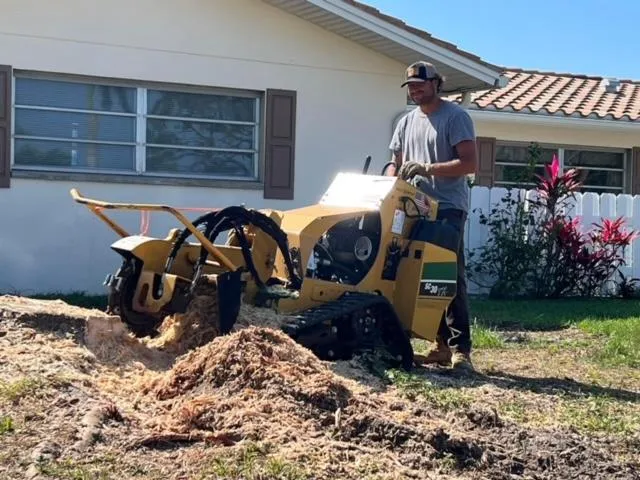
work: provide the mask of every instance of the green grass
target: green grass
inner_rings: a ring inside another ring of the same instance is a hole
[[[502,328],[517,328],[534,331],[545,330],[555,330],[565,328],[586,320],[600,321],[627,318],[639,318],[640,310],[640,300],[602,299],[515,300],[509,301],[500,301],[481,299],[472,299],[470,307],[471,317],[476,317],[481,325]]]
[[[589,319],[581,321],[577,325],[582,331],[604,338],[604,344],[595,354],[595,358],[604,365],[608,367],[612,367],[624,365],[634,368],[640,367],[640,317],[633,318],[624,318],[601,321],[597,321]]]
[[[36,463],[37,471],[47,477],[45,478],[60,480],[108,480],[116,478],[134,478],[157,479],[166,478],[166,472],[164,475],[158,472],[152,472],[141,466],[123,466],[117,456],[110,454],[102,455],[88,456],[84,458],[75,460],[70,458],[63,458],[55,460],[44,460]]]
[[[56,292],[28,295],[31,298],[43,300],[61,300],[69,304],[84,308],[95,308],[103,310],[107,307],[107,295],[98,295],[88,294],[84,292],[70,292],[68,293]]]
[[[14,424],[13,419],[9,416],[4,416],[0,417],[0,435],[3,435],[14,431]]]
[[[472,329],[474,347],[480,349],[505,347],[498,330],[516,328],[532,331],[556,330],[571,327],[576,327],[586,334],[593,335],[592,339],[569,339],[551,342],[539,339],[525,345],[530,348],[567,349],[594,348],[593,360],[606,367],[625,366],[635,368],[640,367],[640,351],[637,347],[640,343],[640,301],[611,299],[508,301],[498,301],[474,299],[471,305],[471,312],[475,319]]]
[[[640,431],[640,421],[635,412],[630,410],[624,402],[605,396],[589,396],[582,399],[563,400],[558,406],[560,419],[563,423],[571,426],[583,433],[603,433],[625,435],[631,435]]]
[[[499,349],[505,347],[505,341],[495,327],[485,326],[477,322],[477,320],[472,323],[471,328],[472,343],[475,349]]]
[[[386,372],[387,378],[397,387],[401,394],[411,400],[418,398],[424,399],[440,410],[449,411],[468,407],[471,403],[471,398],[456,387],[440,387],[435,385],[428,379],[416,373],[409,373],[403,370],[391,369]]]
[[[64,461],[44,462],[38,464],[38,471],[43,474],[51,478],[62,480],[106,480],[110,478],[108,472],[91,470],[88,466],[82,465],[71,460],[62,460]]]
[[[14,403],[18,402],[21,398],[32,396],[36,394],[41,390],[47,386],[47,382],[43,379],[37,378],[25,378],[11,382],[0,381],[0,401],[3,400]]]
[[[298,467],[270,454],[271,450],[270,446],[251,442],[233,456],[214,458],[201,474],[201,478],[223,479],[264,480],[270,479],[287,480],[302,480],[308,478],[307,474]]]

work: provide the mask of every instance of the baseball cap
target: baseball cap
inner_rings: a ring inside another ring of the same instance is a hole
[[[423,61],[412,63],[406,70],[405,75],[405,82],[400,86],[403,87],[410,83],[414,83],[423,82],[429,80],[442,78],[433,64]]]

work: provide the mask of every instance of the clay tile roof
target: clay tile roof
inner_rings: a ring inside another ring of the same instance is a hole
[[[471,109],[513,112],[612,120],[633,121],[640,121],[640,82],[629,80],[619,80],[619,86],[608,93],[605,78],[592,76],[513,69],[507,69],[503,75],[510,80],[506,87],[476,92],[471,94]],[[462,95],[455,95],[447,98],[460,102]]]

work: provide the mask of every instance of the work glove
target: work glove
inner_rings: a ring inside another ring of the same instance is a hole
[[[415,175],[427,176],[427,170],[425,165],[419,162],[415,161],[409,161],[404,163],[403,163],[398,173],[398,177],[404,180],[408,180],[412,179]]]

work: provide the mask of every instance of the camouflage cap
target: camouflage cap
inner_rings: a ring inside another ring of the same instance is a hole
[[[405,74],[405,82],[400,86],[403,87],[410,83],[418,83],[434,79],[441,79],[441,77],[434,65],[424,61],[420,61],[414,63],[407,68]]]

